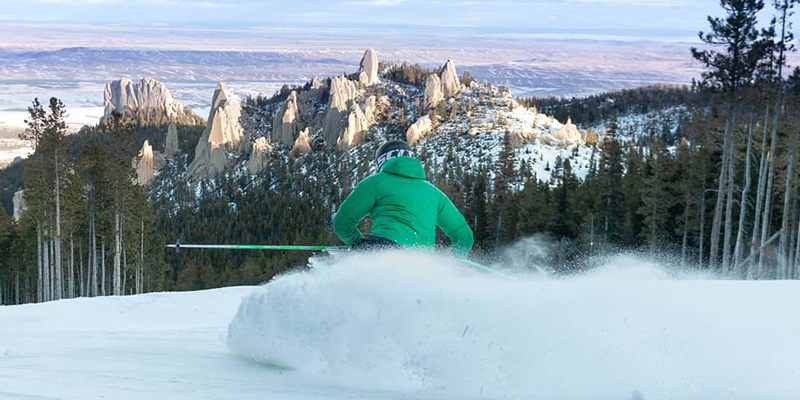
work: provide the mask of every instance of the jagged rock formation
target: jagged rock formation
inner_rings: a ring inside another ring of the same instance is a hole
[[[219,82],[215,91],[208,120],[207,130],[209,130],[209,140],[227,146],[233,150],[240,142],[243,132],[240,124],[241,108],[241,101],[232,89],[227,89],[224,83]]]
[[[358,74],[360,83],[364,85],[369,86],[376,84],[378,81],[378,60],[375,51],[371,48],[366,50],[360,63]]]
[[[298,104],[297,93],[292,91],[273,121],[273,127],[272,138],[274,142],[281,143],[288,145],[292,145],[299,130],[297,118],[299,113]]]
[[[448,60],[445,65],[440,77],[444,97],[450,97],[454,96],[459,92],[460,88],[460,83],[456,71],[454,63],[452,60]]]
[[[135,110],[144,109],[154,109],[164,111],[168,117],[173,117],[183,112],[183,106],[173,98],[170,92],[165,85],[149,77],[144,77],[139,83],[134,83],[129,79],[124,77],[119,80],[113,81],[106,84],[104,92],[104,105],[105,107],[103,119],[108,118],[111,114],[115,110],[121,113],[129,113]]]
[[[206,178],[214,177],[223,171],[227,163],[225,149],[238,150],[242,135],[242,130],[239,120],[241,113],[241,100],[234,94],[233,90],[228,90],[223,83],[218,83],[214,96],[206,128],[195,149],[195,157],[188,169],[190,174],[195,177]]]
[[[339,142],[347,126],[345,125],[348,121],[347,115],[350,110],[350,104],[357,96],[358,92],[355,83],[344,76],[338,76],[331,79],[329,107],[323,120],[323,135],[326,141],[330,145],[334,145]]]
[[[572,123],[571,118],[568,118],[567,122],[562,128],[552,135],[555,140],[565,142],[571,144],[580,143],[584,142],[581,134],[577,127]]]
[[[517,148],[521,147],[526,144],[536,140],[537,136],[535,133],[529,133],[524,131],[518,130],[513,131],[508,132],[510,142],[513,148]]]
[[[413,124],[408,128],[406,136],[406,141],[412,145],[419,141],[427,135],[432,131],[432,122],[429,116],[424,116],[419,119]]]
[[[370,125],[376,123],[377,111],[377,100],[374,95],[367,98],[365,104],[364,113],[366,116],[367,120]]]
[[[427,77],[426,84],[424,94],[423,108],[426,110],[431,108],[435,106],[444,99],[444,93],[443,95],[441,80],[434,74],[432,74]]]
[[[253,142],[250,157],[248,161],[248,171],[254,175],[260,173],[267,168],[269,156],[272,150],[272,146],[268,144],[266,138],[260,137]]]
[[[369,124],[365,115],[357,103],[353,103],[349,114],[347,127],[337,144],[341,148],[346,149],[351,148],[363,143],[363,135],[369,128]]]
[[[445,99],[456,95],[460,90],[461,86],[456,71],[455,66],[452,60],[448,60],[444,67],[439,77],[434,74],[429,75],[426,81],[424,96],[423,106],[426,110],[436,106],[440,102]]]
[[[23,214],[26,209],[26,205],[24,197],[24,190],[21,190],[14,193],[12,203],[13,201],[13,220],[17,222],[21,220]]]
[[[171,157],[179,153],[179,143],[177,131],[177,128],[175,124],[170,124],[168,128],[168,132],[166,138],[166,143],[164,152],[164,156]]]
[[[291,152],[296,155],[299,154],[306,154],[310,152],[312,147],[312,142],[310,136],[310,129],[307,127],[299,133],[299,134],[293,145]]]

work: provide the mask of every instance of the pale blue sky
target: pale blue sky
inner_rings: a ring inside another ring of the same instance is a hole
[[[291,27],[363,29],[392,28],[423,31],[436,30],[495,34],[499,33],[611,35],[661,39],[670,38],[690,40],[696,37],[697,30],[706,29],[706,15],[719,12],[718,0],[326,0],[294,1],[210,0],[0,0],[0,22],[56,24],[122,25],[172,27],[201,27],[227,29],[257,27]]]

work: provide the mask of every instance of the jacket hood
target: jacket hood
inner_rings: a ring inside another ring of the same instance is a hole
[[[383,172],[399,176],[416,179],[426,179],[425,172],[421,162],[415,158],[402,156],[404,157],[398,157],[391,159],[384,164],[380,171],[382,174]]]

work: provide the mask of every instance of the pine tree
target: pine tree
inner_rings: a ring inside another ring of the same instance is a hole
[[[603,193],[602,226],[597,230],[602,232],[604,242],[617,244],[621,243],[622,230],[621,230],[623,214],[624,196],[622,189],[623,167],[622,150],[619,142],[614,137],[612,130],[607,134],[603,144],[603,150],[600,163],[599,178],[602,184]]]
[[[715,266],[719,256],[719,244],[724,202],[727,193],[726,186],[734,173],[733,166],[734,137],[737,95],[740,89],[750,85],[761,62],[765,58],[768,46],[760,37],[757,27],[757,14],[765,7],[762,0],[721,0],[720,4],[727,15],[723,18],[708,17],[711,32],[699,34],[701,40],[709,45],[723,47],[721,51],[691,49],[692,56],[708,68],[702,75],[705,86],[722,92],[728,99],[728,108],[723,139],[723,158],[718,183],[717,199],[715,204],[711,235],[709,264]],[[729,243],[731,228],[729,222],[724,229]],[[729,204],[733,201],[729,198]]]
[[[513,221],[511,221],[507,215],[507,205],[514,195],[514,189],[517,174],[516,167],[516,155],[511,142],[511,134],[506,132],[503,139],[503,146],[498,156],[497,165],[497,173],[494,180],[492,214],[493,218],[494,240],[494,245],[497,249],[501,243],[505,243],[513,236],[514,230]]]

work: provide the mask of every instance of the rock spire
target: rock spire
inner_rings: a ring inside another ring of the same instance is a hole
[[[215,90],[206,128],[195,149],[195,157],[188,169],[190,174],[195,177],[206,178],[214,177],[223,171],[227,163],[226,150],[239,150],[239,146],[242,135],[242,128],[239,121],[241,113],[241,101],[232,90],[227,89],[224,83],[219,82]]]
[[[370,49],[366,50],[362,58],[358,72],[359,82],[364,85],[369,86],[376,84],[378,81],[378,61],[376,53],[371,47]]]

